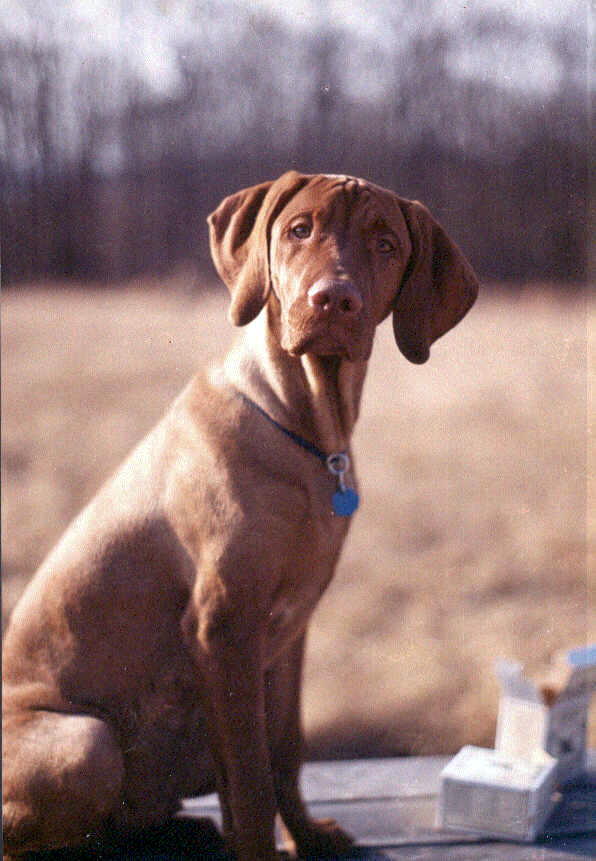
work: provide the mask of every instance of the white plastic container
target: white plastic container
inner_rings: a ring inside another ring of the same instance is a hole
[[[476,832],[484,835],[532,842],[540,832],[554,805],[553,797],[556,781],[556,760],[545,753],[531,761],[510,758],[496,751],[466,745],[441,772],[438,817],[438,824],[443,827]]]
[[[509,661],[499,661],[496,668],[502,690],[499,708],[495,747],[497,751],[506,756],[530,760],[542,749],[558,760],[557,778],[561,784],[572,779],[586,768],[586,729],[590,699],[596,687],[596,646],[591,646],[559,654],[549,671],[541,680],[531,680],[524,675],[522,664]]]

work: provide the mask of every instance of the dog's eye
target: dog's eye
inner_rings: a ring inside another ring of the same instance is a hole
[[[304,223],[300,223],[293,226],[290,230],[291,235],[299,239],[305,239],[310,236],[312,231],[310,225]]]
[[[394,242],[389,238],[385,236],[382,236],[377,239],[377,250],[384,254],[389,254],[396,250],[396,246]]]

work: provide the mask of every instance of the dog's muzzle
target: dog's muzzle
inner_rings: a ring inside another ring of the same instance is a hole
[[[282,314],[282,346],[293,355],[311,353],[321,356],[335,356],[352,361],[366,359],[370,356],[374,329],[363,298],[352,282],[347,279],[333,278],[320,278],[306,292],[288,308],[286,315]]]

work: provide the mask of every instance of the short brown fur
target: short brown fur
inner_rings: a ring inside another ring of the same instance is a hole
[[[34,577],[13,614],[4,647],[4,849],[12,858],[34,850],[82,843],[90,834],[115,833],[163,822],[177,810],[181,796],[219,790],[226,844],[243,861],[276,858],[272,823],[279,812],[291,844],[301,853],[322,856],[347,850],[351,842],[333,821],[315,822],[308,815],[298,789],[301,744],[299,704],[304,637],[309,617],[333,573],[350,520],[333,513],[330,500],[337,484],[318,459],[290,439],[249,402],[257,403],[271,418],[327,452],[348,451],[376,325],[392,312],[396,343],[411,362],[426,361],[431,343],[462,318],[476,298],[478,282],[462,254],[423,206],[353,177],[289,174],[226,198],[209,219],[214,263],[231,292],[230,320],[248,328],[220,372],[194,379],[155,428],[76,519]]]

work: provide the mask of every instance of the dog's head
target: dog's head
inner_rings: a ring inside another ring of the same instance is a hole
[[[461,320],[472,305],[478,292],[477,278],[461,252],[422,204],[400,198],[392,192],[358,178],[329,175],[304,175],[292,171],[275,180],[243,190],[225,199],[209,217],[211,249],[216,269],[232,293],[230,318],[236,326],[252,321],[269,300],[278,306],[282,347],[295,356],[308,352],[323,356],[332,355],[355,361],[369,358],[375,326],[392,311],[395,339],[403,354],[415,364],[427,361],[431,344]]]

